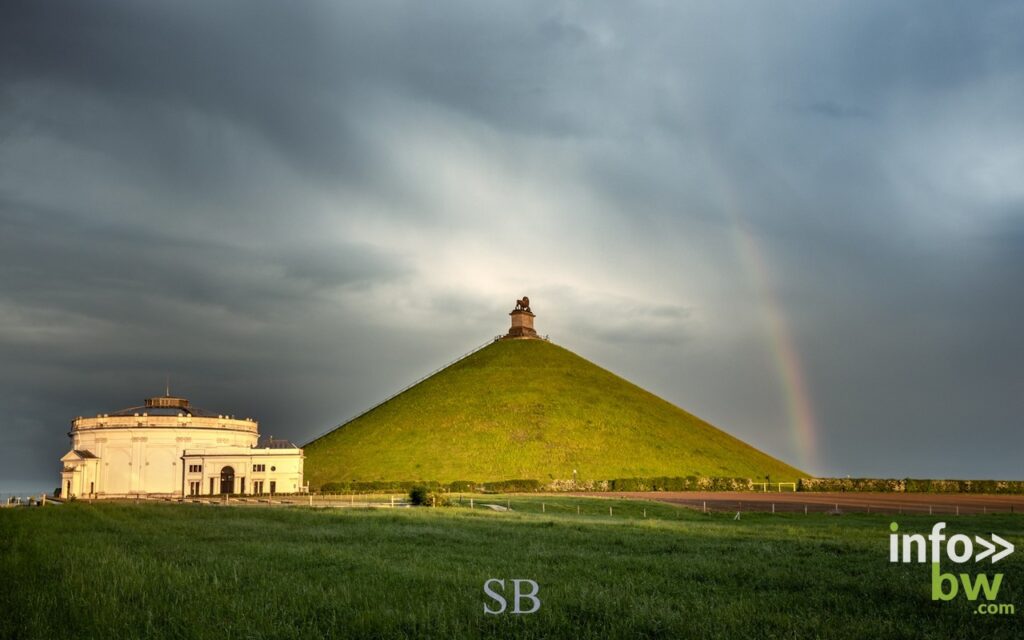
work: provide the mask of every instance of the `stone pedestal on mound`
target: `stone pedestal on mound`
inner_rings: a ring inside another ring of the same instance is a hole
[[[509,314],[511,318],[511,327],[505,339],[526,338],[539,338],[534,328],[534,322],[535,314],[528,310],[518,308]]]

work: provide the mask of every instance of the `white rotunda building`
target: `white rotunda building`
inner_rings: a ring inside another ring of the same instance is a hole
[[[168,395],[146,398],[143,405],[87,418],[79,417],[71,422],[71,450],[62,457],[61,493],[64,498],[183,497],[194,495],[299,493],[303,491],[303,450],[290,442],[271,438],[260,441],[257,422],[251,418],[241,419],[191,406],[188,399]]]

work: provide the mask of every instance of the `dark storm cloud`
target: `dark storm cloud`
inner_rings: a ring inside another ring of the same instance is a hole
[[[0,407],[0,483],[52,484],[69,418],[130,405],[159,390],[166,374],[201,406],[260,417],[265,432],[303,441],[503,330],[512,300],[530,294],[542,333],[767,450],[800,464],[766,318],[777,306],[804,364],[819,424],[821,473],[1020,477],[1021,351],[1024,173],[1024,41],[1018,36],[1024,13],[1015,2],[937,8],[929,3],[620,6],[587,4],[249,3],[24,3],[0,9]]]
[[[299,301],[324,290],[355,286],[401,273],[400,260],[356,244],[305,247],[301,253],[284,253],[273,247],[259,251],[222,243],[177,239],[172,228],[150,229],[90,225],[88,220],[57,211],[0,199],[0,253],[6,274],[5,291],[26,304],[44,304],[48,299],[76,296],[75,309],[79,314],[102,317],[109,306],[119,305],[131,320],[133,313],[145,314],[152,299],[171,299],[184,304],[229,309],[236,313],[260,317],[272,313],[275,308]],[[139,321],[155,320],[144,316]]]

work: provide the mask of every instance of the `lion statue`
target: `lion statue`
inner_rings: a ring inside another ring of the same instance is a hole
[[[528,312],[531,312],[530,307],[529,297],[525,296],[521,299],[517,300],[515,310],[520,310]]]

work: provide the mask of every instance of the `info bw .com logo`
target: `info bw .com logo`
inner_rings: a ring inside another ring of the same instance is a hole
[[[972,579],[968,573],[942,573],[940,566],[943,553],[952,563],[963,564],[972,560],[976,563],[988,559],[993,564],[1013,553],[1014,545],[995,534],[991,534],[991,541],[979,536],[972,537],[962,534],[957,534],[947,537],[942,531],[947,527],[945,522],[936,523],[927,537],[921,534],[897,534],[899,526],[895,521],[890,526],[890,563],[930,562],[932,569],[932,599],[947,601],[954,599],[962,587],[964,596],[970,601],[976,601],[983,594],[986,601],[979,604],[974,613],[983,614],[1015,614],[1014,604],[995,603],[1004,575],[996,572],[990,580],[988,573],[980,573]]]

